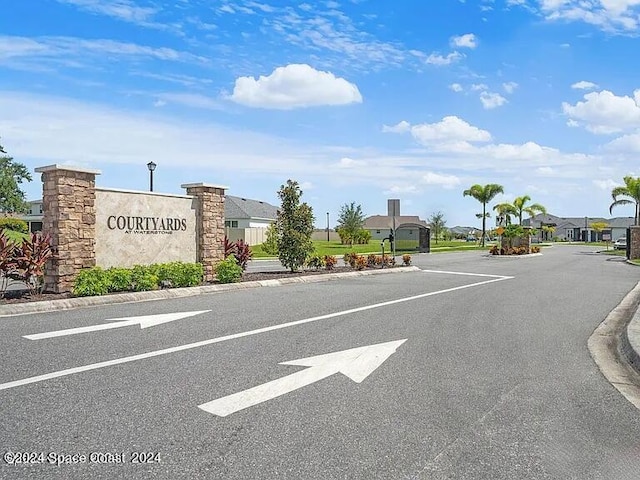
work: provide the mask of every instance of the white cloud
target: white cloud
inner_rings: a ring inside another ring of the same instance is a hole
[[[563,111],[573,125],[582,125],[591,132],[599,134],[608,134],[626,131],[640,127],[640,90],[635,90],[633,98],[628,96],[617,96],[609,91],[605,90],[600,92],[592,92],[584,95],[584,101],[578,102],[574,105],[564,102],[562,105]]]
[[[604,180],[593,180],[593,184],[600,189],[607,191],[611,191],[614,188],[620,186],[620,184],[611,179],[608,179]]]
[[[486,84],[482,83],[478,84],[472,84],[471,86],[471,90],[474,91],[483,91],[488,89],[488,87]]]
[[[121,57],[136,57],[167,61],[177,61],[206,63],[205,59],[192,54],[164,47],[153,47],[105,39],[90,40],[71,37],[30,37],[0,36],[0,60],[5,61],[15,59],[29,59],[39,64],[43,62],[55,62],[69,65],[71,61],[73,66],[78,66],[90,56],[92,62],[113,60]]]
[[[120,20],[145,26],[157,25],[152,22],[152,17],[159,11],[155,8],[138,6],[133,2],[129,0],[56,0],[60,3],[72,5],[88,12],[112,17]]]
[[[177,104],[188,107],[209,110],[223,110],[224,106],[216,99],[203,95],[191,93],[162,93],[155,95],[164,105],[171,103]]]
[[[499,94],[485,91],[480,94],[480,99],[482,103],[484,109],[494,109],[503,105],[507,103],[507,99]]]
[[[640,4],[640,0],[537,0],[532,4],[537,4],[540,13],[544,15],[548,21],[556,21],[560,20],[572,22],[582,22],[593,25],[605,31],[614,31],[624,33],[631,33],[638,29],[640,16],[637,8]],[[508,0],[513,4],[528,5],[522,0]]]
[[[451,44],[453,47],[475,49],[478,44],[477,37],[472,33],[462,35],[458,36],[451,37]]]
[[[336,76],[330,72],[319,71],[306,64],[291,64],[284,67],[278,67],[268,76],[261,76],[257,79],[250,77],[241,77],[235,80],[235,85],[231,99],[236,102],[251,107],[279,109],[290,109],[326,105],[343,105],[362,102],[362,97],[356,85]]]
[[[612,141],[605,145],[605,149],[609,151],[624,153],[636,154],[640,154],[640,133],[624,135]]]
[[[514,82],[507,82],[502,84],[503,88],[504,89],[506,93],[511,94],[519,87],[518,83]]]
[[[436,185],[444,187],[442,188],[450,189],[460,185],[461,181],[457,176],[453,175],[440,174],[432,172],[427,172],[421,176],[421,183],[428,185]]]
[[[475,142],[487,142],[491,140],[491,135],[486,131],[478,128],[455,116],[448,116],[443,118],[440,122],[429,124],[425,123],[411,126],[408,122],[403,121],[392,127],[383,127],[383,132],[400,133],[410,132],[414,139],[423,145],[436,145]]]
[[[556,172],[553,168],[546,166],[542,167],[540,167],[536,169],[536,173],[543,176],[553,176]]]
[[[298,185],[300,186],[300,187],[302,191],[310,190],[314,189],[314,185],[312,182],[308,181],[304,181]]]
[[[383,191],[383,195],[389,195],[416,194],[421,193],[415,185],[392,185],[387,189]]]
[[[344,157],[342,158],[341,158],[337,165],[338,168],[355,168],[362,167],[366,165],[366,162],[360,160],[356,160],[348,157]]]
[[[438,66],[444,66],[449,65],[458,61],[464,56],[456,51],[455,51],[445,56],[435,53],[430,54],[426,59],[426,63]]]
[[[592,82],[586,81],[580,81],[571,85],[572,89],[591,90],[598,88],[598,85]]]
[[[458,83],[454,83],[449,85],[449,88],[453,91],[457,93],[458,93],[463,91],[463,87]]]

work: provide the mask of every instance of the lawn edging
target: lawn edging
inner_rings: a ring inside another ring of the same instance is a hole
[[[421,270],[414,266],[370,270],[302,276],[279,279],[261,280],[224,284],[217,284],[192,287],[157,290],[150,291],[121,293],[99,296],[83,297],[0,305],[0,317],[50,312],[86,307],[157,300],[178,298],[229,291],[263,287],[271,287],[297,283],[313,283],[343,278],[356,277],[372,275],[413,272]]]

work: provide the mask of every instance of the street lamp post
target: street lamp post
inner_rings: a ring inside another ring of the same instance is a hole
[[[147,164],[148,169],[150,173],[150,192],[153,192],[153,173],[157,165],[152,161]]]
[[[331,241],[330,240],[329,220],[329,212],[326,213],[327,219],[327,242]]]

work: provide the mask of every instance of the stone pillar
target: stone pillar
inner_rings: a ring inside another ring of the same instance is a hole
[[[187,195],[193,196],[197,201],[196,214],[197,260],[204,266],[205,280],[209,281],[213,280],[215,273],[214,269],[216,264],[224,259],[224,252],[225,218],[224,207],[225,191],[228,187],[198,183],[181,185],[186,191]]]
[[[43,190],[43,234],[50,234],[54,254],[51,260],[47,263],[45,271],[45,289],[56,293],[67,292],[71,290],[76,276],[81,269],[95,266],[95,178],[101,171],[65,166],[51,165],[37,168],[34,172],[42,174]]]
[[[626,239],[630,246],[630,252],[629,259],[640,259],[640,226],[630,226],[630,237]]]

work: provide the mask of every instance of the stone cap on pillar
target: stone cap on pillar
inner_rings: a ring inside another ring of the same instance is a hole
[[[43,173],[60,170],[74,172],[98,175],[102,174],[100,170],[86,168],[66,165],[61,165],[55,164],[41,167],[37,167],[34,171],[37,173]]]
[[[230,187],[226,186],[216,185],[205,183],[191,183],[187,184],[182,184],[180,188],[188,189],[215,190],[221,190],[223,195],[225,190],[226,190]]]

